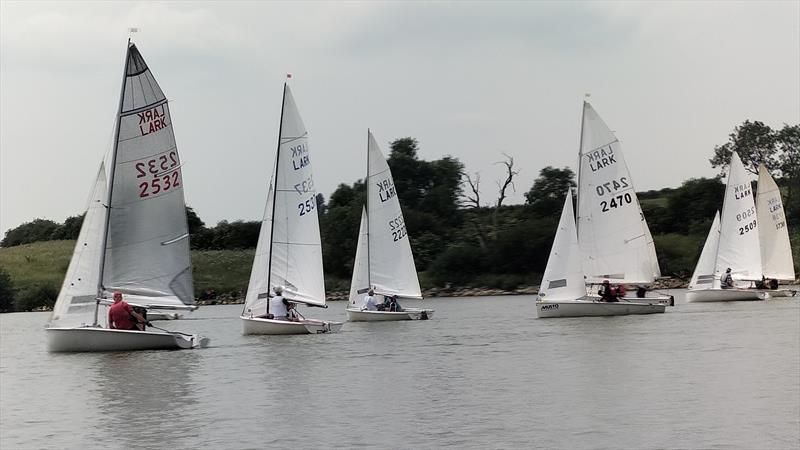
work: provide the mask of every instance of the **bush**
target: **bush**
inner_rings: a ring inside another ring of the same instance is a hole
[[[41,307],[46,308],[53,308],[59,292],[57,288],[51,285],[36,285],[26,289],[19,293],[15,302],[15,311],[31,311]]]

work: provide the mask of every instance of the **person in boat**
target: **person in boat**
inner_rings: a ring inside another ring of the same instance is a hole
[[[727,269],[721,280],[721,288],[724,289],[733,288],[734,286],[732,277],[731,272],[731,268],[727,268]]]
[[[300,321],[301,316],[297,310],[297,306],[296,303],[284,300],[287,310],[287,320],[291,321],[296,322]]]
[[[394,312],[402,312],[402,308],[397,300],[397,295],[392,295],[390,296],[389,297],[389,303],[388,310]]]
[[[604,280],[598,293],[601,297],[601,300],[607,302],[618,302],[617,296],[616,289],[609,284],[611,283],[607,280]]]
[[[289,302],[282,296],[283,290],[282,286],[276,286],[274,289],[275,295],[269,299],[267,318],[282,320],[288,320],[289,316],[289,310],[288,306]]]
[[[369,289],[364,299],[364,302],[362,307],[362,311],[364,310],[373,311],[377,311],[378,309],[374,295],[374,289]]]
[[[647,288],[645,285],[639,285],[637,286],[637,290],[636,292],[637,298],[646,298]]]
[[[112,329],[144,331],[145,324],[150,325],[142,315],[134,311],[132,307],[124,300],[121,292],[117,291],[113,293],[114,304],[108,309],[108,327]]]
[[[616,296],[619,300],[620,299],[624,298],[626,294],[626,288],[624,284],[619,284],[616,289]]]

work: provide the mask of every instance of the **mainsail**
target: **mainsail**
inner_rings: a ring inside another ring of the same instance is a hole
[[[111,157],[109,205],[102,278],[102,286],[106,292],[118,290],[128,294],[127,301],[149,306],[180,307],[194,304],[189,238],[180,162],[167,100],[136,46],[130,42],[127,55],[115,144]]]
[[[780,280],[795,280],[795,274],[787,223],[783,206],[780,190],[765,166],[761,164],[759,169],[757,197],[756,201],[759,238],[764,276]]]
[[[712,225],[704,245],[702,249],[701,254],[689,284],[689,288],[694,290],[703,289],[719,288],[719,275],[715,274],[716,266],[716,261],[720,236],[720,214],[717,210]]]
[[[573,206],[572,189],[568,189],[561,216],[538,294],[543,300],[563,300],[578,299],[587,295],[576,229]]]
[[[107,196],[107,182],[105,166],[101,163],[90,197],[90,201],[84,217],[79,235],[60,291],[50,321],[50,325],[58,327],[77,327],[85,325],[92,325],[94,312],[96,306],[97,288],[99,281],[99,267],[103,245],[102,239],[106,218],[106,209],[103,203]]]
[[[584,102],[583,120],[580,149],[578,211],[578,240],[583,256],[583,267],[589,283],[599,283],[606,279],[619,283],[650,283],[660,274],[653,241],[641,210],[634,188],[632,179],[621,150],[620,142],[588,102]]]
[[[740,280],[761,280],[762,275],[761,254],[759,242],[759,229],[752,187],[746,171],[737,153],[733,152],[730,164],[720,224],[720,239],[716,265],[716,273],[725,273],[728,267],[732,269],[732,278]]]
[[[275,163],[275,169],[269,192],[246,299],[244,311],[256,315],[265,314],[267,300],[274,287],[281,286],[287,299],[320,306],[325,304],[325,293],[321,244],[315,191],[308,142],[308,134],[296,106],[289,86],[284,84],[284,91],[279,142]]]

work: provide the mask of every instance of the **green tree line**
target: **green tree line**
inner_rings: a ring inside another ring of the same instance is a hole
[[[497,287],[507,289],[538,282],[545,267],[567,188],[575,185],[575,174],[568,168],[545,167],[525,195],[526,201],[520,205],[503,205],[505,186],[512,185],[515,174],[512,157],[506,155],[507,180],[497,183],[501,188],[498,196],[490,202],[482,201],[479,175],[469,175],[459,159],[449,156],[430,162],[419,158],[419,142],[406,136],[391,142],[388,160],[402,207],[417,267],[424,288],[452,285]],[[728,142],[714,148],[710,163],[721,170],[720,177],[689,179],[678,187],[637,193],[654,238],[663,275],[687,278],[693,269],[716,210],[721,209],[724,187],[721,178],[733,151],[737,152],[749,170],[755,174],[759,163],[767,164],[784,194],[784,204],[793,241],[797,241],[797,228],[800,224],[800,125],[788,125],[776,131],[761,122],[746,121],[730,134]],[[365,190],[364,179],[339,185],[327,202],[320,193],[317,197],[324,262],[329,289],[346,289],[351,275]],[[187,208],[192,250],[250,249],[256,246],[260,225],[258,221],[224,221],[208,228],[192,208]],[[45,240],[77,239],[83,216],[73,216],[61,224],[40,218],[7,231],[0,245],[6,247]],[[11,280],[0,271],[0,296]],[[30,294],[53,296],[53,291]]]

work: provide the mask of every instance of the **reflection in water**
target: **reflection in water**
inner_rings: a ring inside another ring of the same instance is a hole
[[[124,447],[162,448],[165,442],[170,442],[173,446],[183,438],[195,437],[198,429],[185,422],[196,402],[192,375],[198,368],[200,355],[194,351],[165,351],[141,352],[100,354],[96,366],[96,379],[100,400],[99,408],[102,414],[108,417],[108,427],[104,430],[96,430],[98,443],[106,441],[112,436],[114,443]]]

